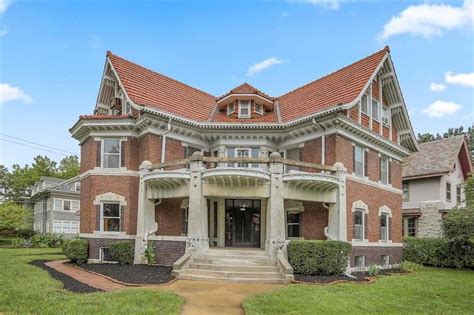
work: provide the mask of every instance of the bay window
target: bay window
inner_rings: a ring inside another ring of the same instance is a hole
[[[119,168],[120,166],[121,141],[118,139],[103,139],[102,144],[102,168]]]

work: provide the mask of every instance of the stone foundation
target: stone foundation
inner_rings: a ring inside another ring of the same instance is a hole
[[[417,221],[417,237],[441,237],[442,231],[442,214],[440,211],[443,205],[441,202],[425,202],[420,204],[420,216]]]
[[[93,238],[86,238],[87,242],[88,240],[89,259],[94,260],[99,260],[100,256],[99,257],[99,252],[100,248],[105,247],[109,247],[111,243],[120,242],[130,242],[133,248],[135,245],[135,240],[131,239],[115,239]]]
[[[398,264],[402,262],[402,257],[403,247],[375,246],[353,246],[352,251],[350,257],[350,266],[351,268],[355,267],[355,256],[365,256],[365,265],[366,267],[372,264],[382,265],[382,255],[389,255],[389,265]]]

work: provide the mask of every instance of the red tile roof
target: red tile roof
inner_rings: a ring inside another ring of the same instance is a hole
[[[273,98],[269,96],[247,83],[242,84],[219,98],[131,62],[108,52],[107,55],[118,75],[128,95],[134,103],[188,119],[204,122],[209,120],[212,114],[212,121],[221,122],[249,123],[260,122],[277,122],[277,112],[268,112],[265,116],[248,119],[242,119],[227,117],[224,111],[217,111],[213,114],[216,101],[232,93],[243,94],[257,94],[271,100],[276,99],[279,103],[283,123],[287,122],[328,109],[337,105],[350,103],[358,96],[384,57],[389,51],[388,46],[383,49],[369,56],[319,79],[309,83],[277,98]]]
[[[232,94],[256,94],[265,98],[269,100],[273,100],[274,98],[264,93],[246,82],[244,82],[244,83],[238,86],[231,90],[227,93],[216,99],[218,100],[222,99]]]
[[[360,93],[384,57],[389,51],[388,45],[385,48],[371,55],[352,64],[294,90],[278,98],[281,112],[282,120],[286,122],[331,108],[340,104],[347,104],[354,100]]]
[[[215,97],[207,93],[136,64],[115,55],[107,51],[107,56],[110,60],[120,79],[130,99],[136,104],[149,107],[171,114],[177,115],[188,119],[202,121],[207,120],[215,103]]]

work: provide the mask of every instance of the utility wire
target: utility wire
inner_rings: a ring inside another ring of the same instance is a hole
[[[8,135],[4,134],[5,133],[0,133],[0,136],[4,136],[10,138],[18,140],[43,147],[66,153],[75,155],[77,154],[73,152],[60,149],[50,146],[42,144],[24,139]]]
[[[57,152],[50,150],[39,147],[34,146],[18,142],[6,139],[0,139],[2,141],[4,141],[20,145],[36,149],[49,152],[52,153],[65,156],[67,156],[69,155],[64,153],[58,152]]]

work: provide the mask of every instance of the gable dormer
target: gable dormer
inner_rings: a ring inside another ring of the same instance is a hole
[[[264,116],[269,112],[274,111],[274,99],[247,83],[243,83],[243,84],[233,89],[216,100],[217,105],[219,110],[226,113],[229,118],[248,119]]]

